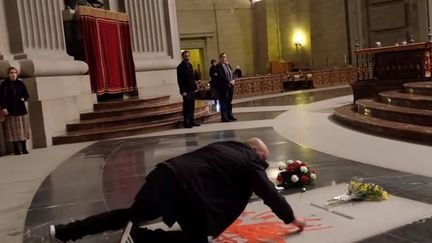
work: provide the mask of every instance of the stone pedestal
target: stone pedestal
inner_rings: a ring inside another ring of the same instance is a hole
[[[28,107],[30,115],[30,121],[32,126],[33,146],[37,148],[44,147],[53,145],[51,137],[62,134],[66,131],[66,124],[75,121],[79,120],[80,112],[92,110],[92,106],[95,102],[95,95],[90,92],[91,89],[88,75],[76,75],[72,76],[35,77],[23,79],[32,95],[37,93],[37,96],[31,96]]]
[[[1,38],[2,43],[0,53],[4,53],[5,60],[0,61],[1,78],[6,77],[5,70],[10,66],[14,66],[19,69],[19,76],[24,82],[29,90],[30,98],[28,104],[32,133],[32,141],[33,147],[46,147],[52,144],[51,137],[56,134],[64,132],[66,123],[78,120],[80,111],[91,109],[95,98],[91,93],[89,77],[85,74],[88,68],[87,64],[81,61],[76,61],[66,53],[62,17],[61,12],[64,7],[62,0],[47,0],[43,1],[25,0],[10,1],[0,0],[0,16],[4,16],[7,21],[7,25],[0,25],[0,29],[4,28],[7,38]]]

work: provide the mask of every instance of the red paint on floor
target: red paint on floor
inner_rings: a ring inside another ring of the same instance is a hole
[[[234,243],[241,242],[256,243],[265,242],[284,243],[287,237],[298,232],[298,227],[291,224],[285,224],[281,221],[270,211],[258,214],[252,211],[248,212],[244,212],[221,236],[217,238],[215,242],[220,243]],[[322,230],[332,228],[332,226],[323,226],[321,223],[321,219],[317,218],[304,218],[307,224],[303,232]],[[245,221],[251,222],[246,224]]]

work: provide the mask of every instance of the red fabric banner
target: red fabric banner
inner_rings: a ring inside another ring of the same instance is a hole
[[[89,66],[89,71],[91,83],[92,91],[98,94],[111,93],[117,93],[136,90],[136,81],[135,70],[132,53],[129,23],[125,14],[110,12],[110,11],[80,7],[79,12],[85,52],[85,60]]]

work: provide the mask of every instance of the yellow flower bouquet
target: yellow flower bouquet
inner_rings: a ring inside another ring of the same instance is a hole
[[[364,200],[371,201],[377,201],[386,200],[389,198],[389,194],[380,186],[370,183],[364,183],[353,181],[351,181],[348,187],[347,193],[342,195],[337,196],[327,201],[327,205],[344,202],[353,201],[360,201]]]

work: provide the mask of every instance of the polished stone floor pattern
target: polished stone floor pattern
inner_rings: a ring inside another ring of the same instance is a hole
[[[28,212],[26,224],[25,242],[44,242],[44,230],[49,223],[67,222],[71,219],[81,218],[107,210],[125,207],[130,205],[135,194],[144,181],[146,174],[153,169],[154,165],[169,158],[198,148],[212,142],[228,140],[237,140],[241,141],[251,136],[261,137],[269,146],[272,155],[270,159],[273,163],[269,171],[269,175],[274,174],[277,162],[289,159],[299,159],[309,162],[310,166],[318,171],[319,179],[310,190],[335,184],[346,183],[353,179],[377,183],[381,185],[394,195],[432,204],[432,196],[429,192],[432,188],[432,178],[424,177],[364,164],[339,158],[298,145],[287,140],[275,133],[272,128],[261,128],[261,129],[213,132],[205,133],[146,138],[110,140],[99,142],[85,149],[65,162],[48,177],[38,191]],[[429,221],[416,224],[413,236],[404,228],[387,233],[370,239],[364,242],[381,242],[382,239],[403,233],[398,239],[391,242],[406,242],[419,236],[417,231],[427,237],[432,237],[432,232],[428,230],[425,224],[431,225]],[[86,238],[80,242],[118,242],[119,232],[115,232]],[[282,192],[285,194],[300,193],[297,189]]]
[[[229,123],[230,129],[214,130],[219,124],[204,125],[187,131],[173,130],[171,135],[130,138],[100,141],[86,147],[72,156],[51,172],[38,189],[28,210],[23,235],[24,242],[49,242],[47,238],[47,228],[49,224],[67,222],[111,209],[129,206],[135,194],[145,180],[145,176],[153,169],[155,164],[169,158],[198,148],[212,142],[228,140],[243,140],[252,136],[259,136],[268,144],[272,154],[270,160],[271,166],[267,172],[272,179],[277,172],[277,162],[289,159],[298,159],[308,162],[310,166],[318,171],[318,179],[315,185],[308,188],[308,191],[341,183],[346,183],[353,179],[380,184],[393,195],[425,203],[432,204],[432,179],[427,172],[422,175],[384,168],[357,160],[346,159],[312,149],[307,143],[298,142],[299,138],[294,136],[295,142],[273,129],[272,119],[276,121],[287,117],[292,124],[296,118],[290,115],[300,115],[293,107],[297,105],[308,104],[350,94],[350,87],[344,87],[331,90],[312,90],[295,92],[286,95],[282,94],[257,100],[239,99],[234,106],[241,112],[234,112],[240,122]],[[361,242],[429,242],[432,237],[432,220],[428,218],[366,239]],[[121,233],[117,231],[84,238],[81,242],[118,242]],[[311,111],[312,116],[325,117],[332,109],[312,106]],[[249,122],[261,126],[247,129],[241,127]],[[281,192],[285,194],[301,193],[297,188]],[[338,106],[347,101],[343,99],[335,99]],[[301,120],[306,128],[312,121]],[[341,150],[348,146],[338,141]],[[258,198],[253,198],[251,202],[261,200]],[[268,107],[268,111],[257,108]],[[208,131],[202,130],[207,127],[212,129]],[[329,124],[329,119],[321,124]],[[369,151],[358,150],[363,154]],[[387,152],[392,149],[384,148]],[[318,127],[322,131],[325,127]],[[321,136],[318,131],[316,136]],[[275,111],[272,107],[278,107]]]

